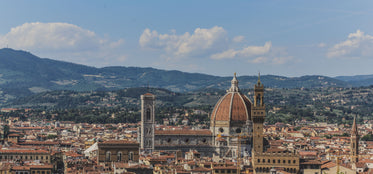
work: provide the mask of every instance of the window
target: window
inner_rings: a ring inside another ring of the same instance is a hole
[[[269,162],[267,163],[270,163],[270,159],[266,160]]]
[[[128,159],[129,157],[129,161],[133,161],[133,153],[132,150],[129,154]]]
[[[283,160],[284,165],[286,162],[286,160]]]
[[[261,102],[260,100],[261,100],[260,94],[258,94],[257,99],[257,106],[260,106]]]
[[[224,131],[224,129],[223,128],[219,128],[219,132],[223,133]]]
[[[112,152],[108,151],[106,153],[106,161],[111,161],[111,153]]]
[[[293,163],[296,163],[296,160],[293,160]]]
[[[146,110],[146,118],[147,120],[151,120],[151,112],[149,108]]]
[[[122,161],[122,152],[118,152],[117,157],[117,159],[119,162]]]
[[[260,159],[258,159],[258,163],[260,163]]]
[[[273,159],[273,163],[276,163],[275,159]]]
[[[291,160],[288,160],[289,165],[291,162]]]
[[[281,163],[281,160],[278,160],[278,163]]]

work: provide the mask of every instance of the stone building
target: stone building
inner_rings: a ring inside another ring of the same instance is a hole
[[[235,74],[232,80],[230,89],[227,92],[216,104],[211,115],[211,125],[210,130],[205,129],[199,130],[154,130],[154,106],[155,96],[148,93],[141,96],[142,109],[141,124],[142,125],[139,137],[140,147],[145,151],[149,151],[150,149],[159,150],[182,150],[183,153],[187,152],[191,149],[200,152],[202,156],[212,156],[216,155],[221,157],[236,158],[238,148],[247,157],[251,152],[251,134],[252,124],[251,115],[252,104],[248,97],[242,94],[238,86],[238,81]]]
[[[38,160],[42,163],[49,164],[51,163],[51,156],[49,152],[45,150],[38,150],[20,149],[1,149],[0,152],[0,161],[17,161],[15,160],[28,161]]]
[[[212,135],[211,131],[207,130],[155,130],[155,150],[180,150],[184,153],[191,150],[197,150],[203,156],[210,156],[215,153],[213,146],[212,139]]]
[[[138,142],[123,140],[111,140],[109,141],[99,142],[98,145],[98,163],[101,164],[109,165],[113,162],[122,162],[126,163],[131,162],[138,162],[139,160],[139,144]]]
[[[154,143],[153,150],[180,150],[185,153],[191,150],[197,150],[202,156],[206,156],[235,159],[247,159],[251,156],[251,164],[255,173],[269,173],[272,167],[278,167],[290,173],[299,173],[299,155],[295,152],[285,151],[267,151],[264,143],[263,128],[263,124],[266,116],[264,98],[264,86],[260,80],[260,74],[257,83],[254,87],[254,103],[246,96],[242,94],[238,86],[238,81],[235,74],[231,82],[231,86],[226,93],[216,104],[211,114],[210,124],[210,129],[194,130],[154,130],[154,104],[155,96],[151,94],[146,94],[141,96],[142,102],[142,114],[140,139],[141,147],[148,147],[147,140]],[[150,129],[154,136],[146,131]]]

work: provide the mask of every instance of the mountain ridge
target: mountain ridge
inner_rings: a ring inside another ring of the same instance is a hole
[[[225,89],[229,88],[232,77],[224,77],[211,75],[200,73],[191,73],[174,70],[164,70],[148,67],[143,68],[139,67],[112,66],[99,68],[45,58],[41,58],[34,55],[29,52],[4,48],[0,50],[0,98],[5,95],[9,95],[15,97],[25,96],[44,91],[61,90],[86,91],[101,90],[112,90],[136,87],[145,87],[164,88],[176,92],[186,92],[206,88],[212,88]],[[314,88],[335,86],[336,87],[347,87],[354,86],[350,79],[345,77],[338,78],[316,75],[312,75],[297,77],[288,77],[272,75],[262,75],[261,80],[267,87],[274,88]],[[252,88],[257,80],[258,76],[239,76],[240,88]],[[370,85],[369,82],[364,84]]]

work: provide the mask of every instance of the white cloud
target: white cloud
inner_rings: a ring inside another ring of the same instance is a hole
[[[273,58],[272,63],[275,64],[284,64],[289,61],[294,59],[293,58],[292,56],[285,56],[283,57],[277,57]]]
[[[168,34],[161,34],[154,30],[145,29],[139,39],[139,44],[142,48],[149,49],[160,50],[163,52],[161,56],[168,62],[174,61],[178,61],[177,57],[193,56],[206,57],[214,60],[231,59],[245,59],[246,62],[253,63],[262,63],[281,64],[285,63],[289,60],[291,60],[284,49],[280,48],[272,48],[272,41],[265,42],[263,46],[252,45],[243,47],[240,49],[235,48],[245,41],[245,36],[236,36],[231,39],[227,37],[227,32],[222,27],[216,26],[208,29],[204,29],[198,28],[191,34],[187,32],[181,35],[177,35],[175,30],[173,30]]]
[[[232,41],[236,43],[239,43],[244,41],[245,39],[245,37],[243,36],[237,36],[233,38]]]
[[[24,23],[24,24],[13,28],[6,34],[0,37],[0,45],[7,45],[12,48],[25,50],[42,54],[39,56],[54,56],[56,57],[70,55],[70,58],[62,58],[65,60],[78,63],[91,63],[92,59],[104,59],[104,57],[115,56],[112,52],[123,44],[125,40],[121,39],[117,41],[110,41],[107,39],[97,36],[95,32],[91,31],[69,23],[44,23],[37,22],[33,23]]]
[[[350,33],[347,39],[347,40],[344,41],[340,43],[334,45],[333,47],[329,48],[327,55],[328,58],[339,57],[347,56],[350,57],[355,57],[372,55],[373,54],[372,49],[373,51],[373,36],[366,34],[365,35],[363,31],[358,30],[354,33]]]
[[[239,57],[251,57],[253,56],[264,55],[270,52],[272,45],[273,44],[269,41],[270,42],[266,42],[264,46],[249,46],[239,50],[230,49],[226,51],[220,53],[214,54],[210,57],[213,59],[223,59]]]
[[[249,60],[248,62],[257,64],[260,63],[265,63],[269,61],[269,58],[265,57],[258,57],[252,60]]]
[[[169,34],[159,34],[156,30],[145,29],[140,37],[139,42],[140,46],[144,48],[161,49],[174,56],[184,56],[209,54],[209,53],[226,47],[227,38],[226,31],[221,27],[215,26],[209,29],[198,28],[191,34],[187,32],[182,35],[176,35],[174,31]]]
[[[321,43],[317,44],[317,47],[322,48],[328,46],[324,43]]]

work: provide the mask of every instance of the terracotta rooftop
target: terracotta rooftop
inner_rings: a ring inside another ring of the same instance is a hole
[[[30,141],[26,142],[22,142],[18,143],[20,145],[55,145],[59,144],[59,142],[53,141]]]
[[[221,98],[216,104],[214,108],[211,116],[211,120],[214,121],[246,121],[247,119],[251,119],[251,101],[244,95],[238,92],[229,92]]]
[[[99,144],[139,144],[139,143],[135,141],[123,140],[108,140],[110,141],[99,142]]]
[[[206,130],[156,130],[155,133],[157,135],[210,135],[212,134],[210,130],[204,129]]]
[[[21,149],[17,150],[19,149],[15,150],[14,149],[10,150],[2,150],[4,149],[0,150],[0,153],[48,153],[48,151],[44,150],[29,150]]]

